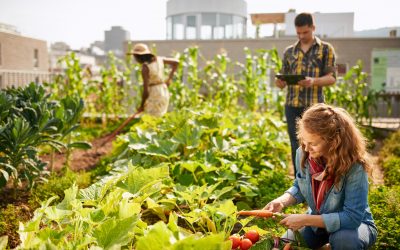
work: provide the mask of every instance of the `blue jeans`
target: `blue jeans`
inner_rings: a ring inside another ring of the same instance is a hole
[[[299,146],[298,140],[297,137],[297,131],[296,127],[297,119],[300,119],[302,115],[306,108],[304,107],[294,107],[286,105],[285,106],[285,113],[287,124],[288,132],[290,140],[291,146],[291,152],[292,160],[294,171],[294,176],[296,176],[295,160],[296,156],[296,151]]]
[[[315,232],[311,227],[304,227],[299,231],[302,235],[309,248],[317,249],[328,243],[330,244],[332,250],[346,250],[367,249],[373,245],[376,242],[377,232],[376,228],[368,225],[362,222],[358,229],[342,229],[337,231],[330,234],[324,229],[320,228]],[[294,240],[294,236],[292,232],[288,230],[283,237]]]

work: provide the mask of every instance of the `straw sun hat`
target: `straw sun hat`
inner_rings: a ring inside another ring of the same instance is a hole
[[[151,55],[153,54],[149,49],[147,45],[142,43],[139,43],[135,45],[132,51],[127,53],[127,55],[140,55],[151,54]]]

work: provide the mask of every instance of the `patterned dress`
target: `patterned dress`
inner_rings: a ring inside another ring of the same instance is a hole
[[[147,65],[149,69],[149,95],[145,102],[144,107],[144,112],[151,115],[159,117],[163,116],[167,112],[168,108],[170,95],[167,86],[164,81],[164,63],[162,57],[155,57],[157,59]]]

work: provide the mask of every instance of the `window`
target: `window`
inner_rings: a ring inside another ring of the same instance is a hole
[[[183,39],[184,37],[184,33],[183,16],[181,15],[176,15],[175,17],[174,15],[172,20],[173,30],[172,39]]]
[[[215,26],[214,28],[213,35],[214,39],[223,39],[224,37],[224,27],[219,26]]]
[[[244,18],[237,16],[233,16],[233,21],[234,25],[233,32],[233,37],[236,38],[243,38],[244,34]]]
[[[39,67],[39,53],[38,49],[34,49],[34,58],[33,63],[34,61],[34,67],[37,68]]]
[[[169,40],[173,39],[172,34],[173,34],[172,31],[172,19],[173,18],[169,17],[167,19],[167,39]]]
[[[213,27],[217,25],[217,17],[215,13],[202,13],[202,18],[201,16],[202,21],[201,30],[201,39],[213,39]]]
[[[196,16],[186,16],[186,31],[185,38],[188,39],[196,39],[197,23]]]
[[[224,37],[225,38],[232,38],[233,36],[233,20],[232,15],[224,14],[220,14],[220,20],[219,25],[223,27]]]

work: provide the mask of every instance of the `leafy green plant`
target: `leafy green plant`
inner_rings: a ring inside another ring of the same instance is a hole
[[[400,131],[396,131],[396,132],[391,133],[384,141],[383,147],[379,153],[379,157],[381,161],[384,161],[386,158],[395,156],[396,157],[400,157]]]
[[[331,103],[344,108],[355,117],[356,122],[368,121],[371,125],[373,111],[376,111],[377,107],[377,102],[381,93],[369,88],[367,80],[368,75],[363,70],[363,66],[361,61],[358,61],[357,64],[350,69],[343,78],[339,78],[336,85],[328,88],[324,88],[325,95],[327,103]]]
[[[30,208],[24,205],[14,205],[10,204],[6,207],[1,209],[0,212],[0,235],[7,236],[8,245],[12,247],[16,247],[20,242],[20,240],[17,232],[20,222],[25,222],[29,220],[32,212],[34,212]],[[4,247],[0,249],[8,249]],[[4,244],[7,246],[7,243]]]
[[[84,103],[82,99],[75,95],[76,96],[67,96],[60,101],[60,105],[58,107],[55,111],[55,116],[62,122],[58,132],[61,134],[60,140],[66,143],[63,145],[66,149],[66,166],[68,167],[70,163],[70,158],[72,149],[76,148],[83,149],[87,149],[91,148],[91,144],[87,142],[83,141],[73,141],[73,137],[72,133],[79,128],[80,124],[79,123],[83,113],[84,107]],[[50,164],[50,169],[52,169],[53,159],[53,154],[52,156],[52,160]]]
[[[5,185],[7,181],[11,180],[15,188],[20,184],[21,180],[27,180],[30,187],[38,176],[39,177],[45,165],[37,158],[38,148],[40,145],[47,144],[59,149],[62,145],[57,139],[59,135],[57,128],[61,121],[52,116],[52,110],[55,106],[54,103],[48,101],[48,97],[45,93],[43,88],[32,83],[25,88],[11,89],[5,90],[5,94],[11,102],[8,111],[3,111],[3,118],[0,125],[0,162],[1,170],[0,185]]]
[[[83,106],[83,101],[77,97],[71,96],[67,96],[59,102],[54,101],[50,101],[50,96],[46,94],[44,88],[41,86],[32,83],[25,88],[7,89],[2,91],[0,97],[0,101],[8,101],[8,105],[2,106],[2,119],[0,125],[0,186],[4,186],[8,181],[12,181],[15,189],[24,180],[28,181],[28,186],[31,187],[36,179],[43,176],[45,164],[38,159],[38,154],[41,147],[45,145],[60,151],[64,147],[71,148],[73,147],[86,148],[90,145],[84,142],[71,142],[70,139],[65,146],[62,142],[63,138],[70,135],[77,127],[77,124],[82,114]]]
[[[395,186],[389,187],[381,186],[372,188],[369,197],[369,202],[371,206],[371,210],[376,224],[378,229],[378,236],[377,241],[374,246],[374,249],[398,249],[400,245],[400,230],[399,226],[400,220],[400,210],[398,205],[400,202],[400,186]]]
[[[392,156],[394,157],[387,157],[383,163],[384,177],[385,184],[389,186],[394,185],[400,185],[400,157]]]

